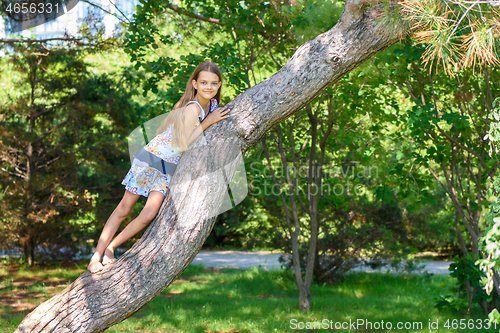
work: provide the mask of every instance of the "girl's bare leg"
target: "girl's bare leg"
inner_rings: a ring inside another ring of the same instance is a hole
[[[88,270],[92,273],[98,272],[104,268],[100,262],[101,258],[104,253],[106,248],[122,222],[131,212],[140,195],[131,193],[126,189],[123,198],[108,219],[104,227],[93,255],[88,266]]]
[[[150,191],[145,205],[138,217],[129,223],[125,229],[110,242],[106,249],[103,260],[103,265],[114,261],[114,250],[120,245],[136,234],[151,222],[157,214],[165,196],[160,191]]]

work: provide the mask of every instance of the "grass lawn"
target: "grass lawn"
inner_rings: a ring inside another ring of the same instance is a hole
[[[447,281],[445,276],[396,275],[383,273],[352,273],[341,283],[334,285],[313,286],[311,291],[313,311],[305,314],[298,311],[298,295],[292,273],[288,271],[242,270],[215,270],[191,265],[174,283],[145,307],[131,317],[107,330],[107,332],[190,332],[195,333],[214,332],[290,332],[294,331],[313,332],[333,331],[346,332],[498,332],[500,328],[484,329],[485,317],[476,309],[473,315],[459,314],[449,311],[438,311],[434,306],[434,299],[441,294],[448,294]],[[36,306],[65,288],[73,280],[86,270],[87,261],[40,265],[34,269],[25,269],[13,262],[0,263],[0,332],[13,332],[22,319]],[[372,326],[361,325],[353,330],[351,323],[355,324],[357,320],[370,321]],[[316,328],[300,330],[301,325],[307,326],[308,321],[312,326],[316,321]],[[472,326],[460,330],[460,319]],[[429,321],[438,324],[438,329],[429,329]],[[458,328],[451,327],[455,318]],[[318,328],[320,322],[324,323],[323,329]],[[444,328],[448,319],[450,328]],[[483,329],[478,329],[479,323],[483,323]],[[392,325],[392,330],[388,330],[389,321]],[[403,325],[401,329],[396,328],[398,324]]]

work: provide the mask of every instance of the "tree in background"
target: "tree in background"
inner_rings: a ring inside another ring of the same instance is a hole
[[[1,106],[1,122],[0,145],[2,160],[0,171],[1,177],[1,227],[2,246],[9,248],[15,245],[23,247],[26,264],[34,264],[36,246],[42,244],[54,248],[68,247],[74,254],[91,231],[98,231],[95,227],[96,220],[109,209],[104,202],[112,191],[123,190],[119,188],[109,189],[110,185],[120,182],[116,178],[117,157],[128,162],[128,154],[115,141],[122,142],[140,115],[130,101],[130,93],[117,91],[111,79],[106,76],[96,76],[88,72],[88,65],[83,59],[88,50],[61,48],[48,49],[46,45],[11,43],[10,54],[2,70],[11,77],[16,87],[15,92],[5,96],[7,102]],[[121,161],[122,174],[126,172],[127,165]]]
[[[497,82],[500,78],[497,69],[488,65],[484,65],[482,74],[473,74],[472,69],[459,69],[451,75],[438,75],[435,67],[429,72],[423,69],[421,58],[424,48],[407,43],[383,61],[375,61],[374,64],[387,79],[388,86],[393,88],[392,93],[399,92],[406,95],[409,100],[403,107],[401,122],[405,129],[404,133],[412,140],[413,148],[401,153],[400,169],[402,173],[423,174],[419,177],[421,189],[433,190],[428,187],[430,179],[435,179],[446,193],[456,213],[455,220],[458,243],[464,257],[468,257],[471,262],[484,257],[480,250],[480,239],[483,233],[481,223],[484,208],[488,207],[491,194],[498,195],[490,183],[497,177],[500,163],[497,157],[488,155],[487,137],[494,99],[498,97],[500,92],[492,82]],[[488,313],[498,305],[498,295],[494,295],[490,303],[480,297],[482,290],[472,277],[467,277],[464,283],[470,305],[473,299],[480,304],[484,312]]]
[[[488,133],[498,89],[491,83],[497,81],[497,67],[500,63],[498,44],[500,39],[499,10],[497,1],[473,1],[462,3],[453,1],[417,0],[404,0],[400,2],[404,16],[414,31],[412,41],[421,47],[411,46],[410,42],[383,61],[385,70],[379,70],[391,85],[409,98],[409,102],[403,104],[406,114],[408,127],[404,134],[409,134],[416,146],[405,152],[401,151],[402,162],[398,168],[414,176],[416,183],[423,187],[422,196],[428,198],[428,181],[431,176],[447,194],[454,208],[457,238],[464,257],[454,264],[452,275],[458,278],[460,286],[467,295],[469,310],[473,301],[480,305],[485,314],[499,306],[500,290],[498,286],[499,280],[496,272],[488,272],[492,277],[491,283],[495,286],[496,293],[488,302],[479,282],[481,275],[472,262],[486,255],[481,251],[482,234],[481,219],[492,197],[499,195],[491,184],[496,179],[500,161],[495,157],[487,154]],[[426,174],[411,172],[419,168],[426,169]]]
[[[3,193],[1,210],[3,226],[9,244],[14,243],[23,247],[26,261],[31,266],[34,262],[36,245],[50,240],[52,244],[71,245],[74,241],[73,236],[80,227],[66,222],[71,219],[88,210],[92,203],[92,198],[86,190],[79,186],[77,176],[78,160],[82,158],[74,148],[79,145],[80,139],[76,134],[80,126],[85,126],[92,118],[91,109],[81,102],[76,92],[81,89],[86,73],[85,64],[79,59],[77,51],[48,52],[37,44],[26,48],[14,44],[13,53],[8,60],[11,65],[11,74],[21,78],[17,81],[15,94],[11,94],[7,103],[2,106],[1,143],[2,166],[1,171]]]

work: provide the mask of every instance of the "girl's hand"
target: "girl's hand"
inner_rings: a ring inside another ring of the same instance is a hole
[[[228,114],[230,110],[228,110],[226,106],[225,106],[217,108],[213,111],[206,117],[204,121],[206,121],[211,125],[212,125],[220,121],[229,117],[229,115]]]

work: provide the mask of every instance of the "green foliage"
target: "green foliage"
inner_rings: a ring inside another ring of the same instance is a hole
[[[298,0],[297,1],[301,7],[290,5],[290,7],[282,5],[283,14],[291,19],[292,19],[291,24],[296,27],[298,27],[311,24],[311,18],[315,16],[313,15],[318,13],[318,7],[325,4],[326,2],[320,1],[320,5],[318,6],[318,1],[313,6],[314,0],[308,0],[304,1]],[[315,18],[320,20],[323,24],[325,21],[321,18],[316,16]]]
[[[182,55],[177,59],[169,55],[168,48],[175,43],[175,38],[159,29],[161,25],[154,18],[167,8],[161,1],[149,1],[139,6],[126,35],[125,46],[125,51],[130,55],[130,59],[136,69],[143,68],[149,76],[143,86],[143,95],[146,96],[149,91],[156,95],[156,101],[157,113],[166,111],[171,108],[179,99],[186,87],[187,80],[194,69],[201,61],[208,60],[217,63],[224,76],[223,86],[224,102],[228,102],[232,98],[251,86],[249,76],[250,72],[255,75],[252,66],[252,62],[265,60],[248,55],[252,52],[258,52],[258,48],[264,48],[265,38],[269,39],[280,28],[275,18],[276,13],[269,2],[253,2],[247,3],[221,0],[208,3],[203,3],[189,0],[184,3],[185,9],[202,14],[206,17],[223,21],[223,25],[213,26],[207,25],[202,33],[210,43],[201,42],[203,46],[195,51]],[[214,41],[214,33],[227,36],[222,38],[223,42]],[[261,19],[252,14],[257,11],[265,14]],[[278,52],[284,46],[279,44],[274,47]],[[259,34],[262,28],[261,24],[265,24],[265,33]],[[164,90],[160,87],[165,84]]]
[[[490,188],[489,192],[490,196],[495,192],[497,196],[495,201],[489,205],[489,212],[485,215],[486,229],[483,236],[480,240],[481,251],[485,254],[483,259],[479,259],[475,262],[486,275],[487,278],[484,287],[485,292],[489,295],[494,291],[495,285],[495,274],[497,274],[500,269],[500,198],[498,195],[500,192],[500,178],[496,178],[492,184],[493,190]],[[493,309],[489,315],[490,319],[495,320],[495,322],[500,323],[500,320],[497,309]]]
[[[487,135],[490,122],[495,126],[495,114],[497,106],[494,101],[499,96],[500,90],[490,82],[496,82],[499,77],[498,69],[491,67],[485,68],[484,73],[476,74],[471,70],[458,70],[453,77],[438,74],[435,69],[430,73],[425,73],[422,69],[425,63],[421,59],[423,46],[407,43],[398,47],[384,59],[374,63],[380,74],[389,79],[391,85],[405,97],[409,97],[409,101],[400,107],[402,111],[401,122],[404,134],[412,140],[411,150],[403,154],[412,162],[397,170],[403,177],[408,171],[419,188],[418,195],[422,203],[430,204],[432,183],[438,182],[449,198],[457,215],[455,219],[456,224],[463,222],[458,228],[463,253],[472,251],[475,258],[486,258],[488,254],[481,254],[481,237],[485,231],[481,219],[492,198],[491,185],[494,179],[498,177],[499,159],[493,154],[487,154],[486,139],[493,140],[493,136]],[[484,297],[473,297],[474,301],[482,302]],[[490,305],[494,307],[493,300],[489,299]],[[470,226],[477,231],[471,232]]]
[[[489,148],[490,146],[489,153],[490,157],[495,147],[495,153],[499,153],[498,146],[500,139],[500,98],[496,98],[492,104],[492,108],[489,120],[490,126],[488,133],[484,136],[483,140],[488,140]]]
[[[474,263],[474,260],[470,254],[468,257],[455,257],[454,261],[449,268],[451,277],[457,279],[449,287],[449,291],[455,294],[445,296],[440,295],[435,304],[436,308],[448,308],[458,312],[470,311],[470,304],[478,304],[483,301],[491,302],[491,297],[489,297],[483,289],[482,283],[484,279],[485,275]],[[472,291],[472,295],[468,294],[466,287],[467,283]]]
[[[295,38],[299,45],[315,37],[321,33],[333,27],[341,16],[343,7],[343,3],[335,0],[310,0],[302,2],[303,1],[298,2],[299,6],[290,5],[290,7],[282,5],[283,14],[290,19],[291,27],[293,29]]]
[[[2,170],[0,174],[0,186],[3,191],[0,214],[5,233],[2,234],[3,246],[10,247],[15,244],[24,247],[26,259],[32,264],[34,247],[41,242],[49,242],[53,244],[74,246],[74,238],[78,233],[78,227],[65,223],[67,218],[71,218],[83,213],[94,200],[88,191],[78,185],[76,170],[81,159],[83,151],[75,149],[85,137],[74,133],[88,128],[94,114],[80,98],[79,92],[84,83],[88,65],[82,60],[80,53],[74,50],[57,50],[37,60],[36,51],[42,52],[42,46],[33,46],[25,47],[17,45],[13,47],[13,56],[8,60],[17,75],[17,95],[9,95],[5,104],[0,108],[1,126],[1,138]]]
[[[0,109],[2,119],[0,136],[2,160],[0,176],[0,186],[2,195],[0,215],[0,237],[3,247],[24,246],[27,257],[37,244],[42,244],[53,249],[68,247],[75,253],[78,245],[88,245],[84,241],[96,234],[100,224],[110,215],[109,198],[116,198],[116,192],[123,190],[116,177],[126,173],[129,163],[127,147],[121,144],[146,111],[132,102],[135,77],[125,70],[122,77],[115,80],[110,74],[96,75],[90,73],[85,50],[56,49],[41,57],[45,50],[40,46],[28,46],[14,45],[9,51],[13,54],[8,63],[2,63],[2,70],[10,67],[12,82],[7,83],[17,86],[14,92],[5,96],[5,104]],[[27,154],[31,145],[32,155]]]
[[[410,166],[411,150],[401,136],[401,124],[407,121],[396,116],[398,104],[395,94],[380,94],[382,83],[370,67],[362,66],[341,80],[338,85],[325,91],[323,101],[332,100],[331,108],[337,112],[332,134],[325,140],[326,148],[317,214],[320,222],[318,253],[321,262],[315,267],[323,267],[315,272],[316,281],[331,282],[338,280],[352,265],[360,255],[369,257],[384,256],[402,256],[428,249],[436,249],[454,244],[453,229],[449,222],[450,212],[443,209],[446,196],[444,190],[431,191],[426,188],[418,190],[418,186],[435,186],[430,176],[425,183],[416,176],[419,183],[415,186],[412,177],[402,183],[400,176],[406,175],[402,166]],[[276,134],[268,134],[266,139],[270,147],[271,163],[280,186],[273,185],[267,161],[253,162],[247,169],[251,192],[269,213],[268,220],[276,227],[268,233],[280,233],[282,238],[289,236],[285,226],[285,208],[292,204],[289,195],[293,190],[307,208],[309,200],[307,186],[308,159],[311,150],[310,123],[304,111],[280,125],[284,149],[289,161],[288,167],[293,182],[297,181],[297,190],[291,189],[286,178],[286,167],[280,159],[275,143],[279,140]],[[309,219],[304,209],[299,209],[301,264],[304,268],[307,251],[307,241],[310,236]],[[322,127],[327,124],[328,108],[316,100],[310,107],[318,113],[318,120]],[[275,241],[273,246],[282,246],[283,250],[290,251],[290,245]],[[278,195],[280,191],[285,194],[285,205]],[[261,240],[269,239],[268,234],[262,234]],[[251,156],[259,155],[261,151],[253,151]],[[317,159],[314,164],[317,171]]]
[[[500,315],[499,311],[495,308],[489,313],[488,318],[493,324],[493,322],[499,324],[500,322]]]
[[[485,271],[488,277],[488,283],[485,288],[487,293],[490,294],[493,289],[493,272],[498,271],[500,267],[500,248],[499,244],[500,240],[500,201],[498,195],[500,192],[500,179],[496,178],[493,182],[492,186],[497,194],[497,200],[489,205],[490,211],[484,216],[487,228],[484,233],[484,235],[480,240],[480,244],[482,244],[482,250],[485,254],[485,258],[477,261],[483,271]],[[493,192],[490,188],[490,196]]]

